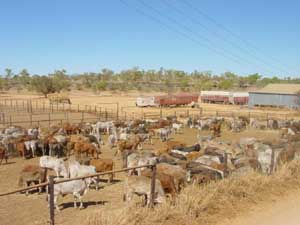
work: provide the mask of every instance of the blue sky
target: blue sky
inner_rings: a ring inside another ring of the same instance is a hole
[[[22,68],[27,68],[30,73],[46,74],[51,72],[55,69],[65,68],[69,73],[77,73],[90,71],[97,72],[104,68],[109,68],[118,71],[136,66],[143,69],[159,69],[160,67],[178,69],[188,71],[198,70],[203,71],[209,70],[218,73],[230,71],[243,75],[258,72],[268,76],[274,75],[300,77],[300,66],[299,62],[300,48],[299,42],[300,38],[300,1],[294,0],[281,1],[277,0],[254,0],[250,1],[232,0],[184,0],[193,6],[193,9],[180,0],[124,0],[128,5],[123,4],[120,0],[88,0],[84,1],[58,0],[45,1],[37,0],[2,0],[0,4],[0,74],[6,68],[12,68],[15,73],[19,72]],[[200,14],[200,10],[241,38],[237,38],[218,26],[210,20]]]

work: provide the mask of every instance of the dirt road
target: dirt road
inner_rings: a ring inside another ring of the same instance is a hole
[[[283,197],[279,196],[271,202],[260,205],[252,209],[245,215],[237,218],[233,220],[227,221],[221,225],[281,225],[300,225],[300,190],[297,191],[294,191]]]

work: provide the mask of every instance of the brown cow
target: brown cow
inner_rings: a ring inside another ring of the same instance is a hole
[[[161,173],[166,174],[172,177],[173,177],[177,192],[179,192],[183,186],[184,187],[186,184],[186,179],[187,175],[185,170],[181,167],[176,165],[172,165],[165,163],[159,163],[161,164],[157,164],[157,173]]]
[[[220,122],[214,122],[216,123],[212,123],[210,127],[210,130],[213,137],[220,137],[221,133],[221,127],[222,123]]]
[[[168,153],[173,149],[184,147],[186,147],[186,144],[178,141],[167,141],[163,143],[162,146],[154,150],[154,154],[157,156],[158,156]]]
[[[2,146],[0,146],[0,164],[1,166],[2,162],[4,158],[7,165],[8,162],[8,156],[6,152],[6,149]]]
[[[74,144],[74,154],[77,155],[81,155],[82,153],[86,153],[87,157],[89,154],[93,157],[97,157],[97,159],[100,153],[101,155],[101,152],[99,148],[93,143],[85,142],[78,142]]]
[[[32,183],[42,183],[42,182],[44,178],[44,170],[37,165],[27,165],[21,170],[18,183],[19,187],[28,186]],[[42,190],[42,189],[40,186],[39,191],[40,194]],[[28,195],[28,191],[26,191],[26,195]]]
[[[162,173],[156,173],[156,177],[159,181],[160,180],[162,186],[166,194],[170,194],[173,201],[174,201],[177,193],[177,190],[174,181],[173,177],[169,175]],[[146,169],[141,171],[141,175],[147,177],[151,178],[152,176],[152,172],[150,169]]]
[[[112,159],[91,159],[90,161],[90,165],[95,167],[97,172],[103,172],[112,171],[114,168],[114,163]],[[108,175],[109,176],[108,183],[111,183],[113,181],[114,175],[113,173]]]
[[[66,123],[64,123],[62,127],[64,131],[65,131],[67,135],[74,134],[78,134],[80,131],[80,126],[76,124],[71,124],[68,122]]]
[[[132,136],[129,140],[121,140],[118,144],[118,149],[115,154],[116,155],[123,152],[123,151],[128,150],[137,150],[138,146],[140,145],[142,141],[140,136],[136,135]]]
[[[16,149],[19,154],[19,156],[24,158],[25,160],[26,158],[26,149],[25,145],[23,141],[19,142],[16,142]]]

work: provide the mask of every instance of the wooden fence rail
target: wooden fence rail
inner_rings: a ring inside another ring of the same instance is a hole
[[[113,174],[117,173],[124,172],[135,169],[146,168],[150,168],[152,171],[151,183],[150,190],[151,190],[150,197],[150,205],[151,209],[154,205],[155,195],[155,191],[156,169],[156,164],[147,164],[149,165],[144,165],[140,166],[127,168],[123,169],[104,172],[96,173],[91,175],[83,176],[72,178],[67,178],[55,180],[53,176],[49,176],[49,180],[46,182],[41,183],[37,185],[35,185],[28,187],[15,190],[4,193],[0,193],[0,197],[1,197],[17,193],[34,189],[42,187],[48,186],[49,204],[49,213],[50,223],[51,225],[55,225],[54,206],[54,185],[57,184],[76,180],[80,180],[88,178],[96,177],[105,175],[109,174]],[[47,170],[45,167],[45,174]]]

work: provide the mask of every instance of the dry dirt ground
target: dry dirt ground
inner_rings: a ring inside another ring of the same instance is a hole
[[[258,205],[251,209],[249,209],[247,214],[239,216],[238,218],[220,223],[220,225],[300,225],[300,190],[297,190],[290,193],[286,196],[279,196],[275,199],[270,202],[263,204]]]
[[[78,224],[86,220],[91,213],[97,211],[116,210],[116,212],[124,208],[126,204],[122,203],[123,185],[122,181],[125,174],[117,174],[115,183],[108,185],[104,182],[101,183],[103,188],[97,191],[92,188],[83,199],[84,203],[85,209],[81,210],[77,210],[73,208],[73,200],[72,196],[67,196],[63,198],[60,198],[59,202],[63,208],[61,212],[56,214],[56,223],[65,225]],[[0,212],[0,225],[25,225],[34,224],[39,221],[48,220],[48,211],[45,193],[38,195],[37,193],[33,193],[28,196],[21,194],[14,194],[9,196],[1,197]],[[15,190],[17,188],[18,175],[23,166],[29,164],[38,164],[38,158],[27,160],[19,158],[14,158],[9,160],[9,164],[0,166],[0,193]],[[236,134],[229,132],[224,132],[220,140],[226,140],[237,141],[242,137],[256,137],[260,138],[264,137],[270,140],[274,140],[278,137],[278,133],[271,131],[244,131],[244,132]],[[172,139],[182,141],[190,145],[196,143],[196,139],[197,131],[193,129],[185,129],[182,134],[172,135]],[[103,146],[101,158],[113,158],[115,150],[111,150],[107,146]],[[143,149],[154,149],[162,143],[156,139],[154,145],[145,145]],[[116,169],[121,168],[121,162],[120,157],[116,157],[114,160],[116,164]]]

